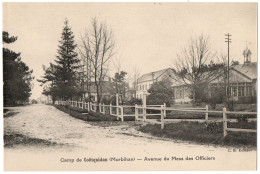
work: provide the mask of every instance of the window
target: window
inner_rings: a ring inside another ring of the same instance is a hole
[[[231,87],[227,88],[229,87],[226,87],[226,94],[231,95]]]
[[[239,86],[238,89],[238,96],[245,96],[244,89],[244,87],[243,86]]]
[[[179,90],[176,90],[176,99],[180,98],[179,97]]]
[[[180,98],[183,98],[183,92],[184,91],[180,90]]]
[[[247,86],[246,89],[246,96],[252,96],[252,86]]]
[[[237,87],[232,87],[232,96],[237,96]]]
[[[184,98],[183,91],[184,90],[178,90],[180,89],[176,90],[176,97],[175,98],[177,99]]]

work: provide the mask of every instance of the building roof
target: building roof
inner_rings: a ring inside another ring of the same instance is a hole
[[[235,70],[236,70],[241,73],[245,75],[251,79],[257,79],[257,62],[249,62],[247,63],[246,63],[238,65],[231,67]]]
[[[102,93],[110,93],[111,91],[111,82],[109,81],[105,81],[101,82],[100,88],[101,86],[102,88]],[[96,93],[96,86],[94,82],[91,82],[91,84],[89,90],[90,93]]]
[[[165,69],[153,72],[148,73],[143,75],[139,78],[138,79],[137,81],[139,82],[150,81],[155,80],[163,74],[168,70],[170,70],[170,68],[166,68],[168,69]]]

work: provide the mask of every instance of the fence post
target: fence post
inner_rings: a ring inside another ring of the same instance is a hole
[[[90,102],[88,102],[88,113],[90,110]]]
[[[227,127],[227,118],[226,113],[226,109],[224,106],[223,111],[223,136],[225,137],[227,134],[227,129],[226,131]]]
[[[164,118],[166,118],[166,103],[164,103],[164,110],[165,108],[164,113]]]
[[[165,112],[164,106],[161,106],[161,129],[164,129],[164,110]]]
[[[110,103],[109,110],[110,116],[112,113],[112,104]]]
[[[124,111],[122,110],[124,110],[122,105],[121,107],[121,121],[124,121],[124,114],[123,116]]]
[[[147,96],[145,91],[143,94],[143,123],[146,119],[146,96]]]
[[[138,114],[139,110],[138,112],[138,106],[139,105],[135,104],[135,121],[138,121],[139,113]]]
[[[208,105],[206,105],[206,109],[205,120],[208,121]]]
[[[117,120],[119,120],[119,107],[121,106],[116,106],[116,112]]]
[[[103,102],[103,114],[105,114],[105,104]]]
[[[99,103],[99,112],[102,113],[101,103]]]
[[[117,92],[116,97],[116,114],[118,117],[119,113],[119,107],[118,109],[119,103],[119,97]]]

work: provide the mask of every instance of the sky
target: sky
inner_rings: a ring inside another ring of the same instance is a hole
[[[127,72],[129,76],[133,75],[134,67],[138,68],[141,74],[147,73],[167,68],[173,68],[176,56],[187,43],[191,37],[196,38],[202,34],[210,38],[212,51],[217,51],[218,55],[227,54],[227,44],[225,41],[225,34],[230,33],[232,41],[230,45],[230,60],[238,61],[242,64],[244,58],[242,54],[247,44],[252,53],[252,61],[257,62],[257,3],[152,3],[125,3],[3,3],[3,30],[8,31],[10,35],[18,36],[18,40],[13,44],[7,47],[16,52],[21,52],[22,59],[34,72],[35,79],[40,79],[44,72],[41,65],[49,65],[50,62],[54,62],[65,18],[67,18],[74,34],[76,43],[79,42],[80,35],[84,35],[85,31],[89,29],[93,17],[106,24],[109,28],[113,30],[115,43],[115,54],[110,64],[110,73],[112,77],[115,70],[113,60],[121,59],[121,69]],[[37,98],[41,96],[42,89],[34,79],[34,85],[31,98]]]

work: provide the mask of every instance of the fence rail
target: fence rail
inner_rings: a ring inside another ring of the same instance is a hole
[[[107,114],[117,117],[118,120],[124,121],[124,117],[134,117],[136,121],[142,121],[144,125],[146,121],[147,123],[157,124],[161,124],[161,129],[164,129],[164,124],[173,122],[182,121],[194,121],[209,122],[209,113],[220,114],[222,115],[222,119],[218,121],[223,121],[223,135],[226,136],[228,131],[243,132],[257,132],[257,129],[251,129],[231,128],[227,126],[227,122],[231,121],[227,117],[227,115],[257,115],[257,112],[242,112],[226,111],[226,107],[221,111],[212,111],[208,110],[208,106],[201,108],[180,108],[166,107],[166,104],[160,105],[137,105],[137,104],[133,106],[129,105],[121,105],[115,106],[111,104],[107,105],[99,103],[99,104],[89,102],[75,101],[56,101],[55,104],[62,105],[68,105],[79,108],[84,109],[88,111],[97,112],[97,107],[100,113]],[[175,118],[173,119],[167,118],[167,111],[188,112],[205,114],[205,119],[187,119]],[[127,113],[125,112],[127,108],[134,108],[134,112],[133,110],[132,113]],[[147,110],[160,111],[159,113],[147,113]],[[160,116],[160,118],[153,119],[146,116]],[[106,107],[109,109],[107,113]]]

